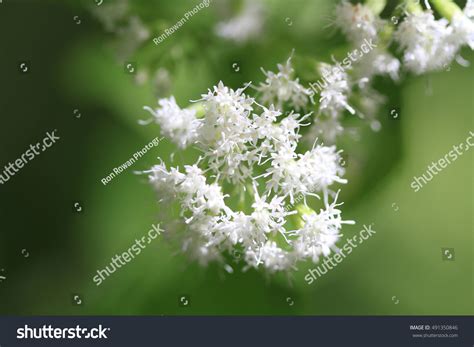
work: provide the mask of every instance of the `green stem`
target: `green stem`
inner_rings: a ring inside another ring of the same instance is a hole
[[[420,0],[404,0],[404,6],[409,13],[417,14],[418,13],[422,13],[423,11],[423,9],[421,5],[420,4]]]
[[[453,0],[431,0],[431,2],[435,8],[442,16],[451,21],[453,16],[458,13],[462,13],[462,11]]]

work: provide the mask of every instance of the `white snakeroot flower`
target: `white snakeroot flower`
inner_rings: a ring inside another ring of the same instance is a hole
[[[283,153],[289,149],[292,153],[296,147],[301,136],[299,133],[301,127],[309,125],[309,123],[304,123],[311,115],[311,113],[301,116],[300,114],[291,112],[286,118],[282,119],[280,123],[273,125],[268,134],[267,140],[271,143],[271,148],[273,153],[277,153],[282,151]]]
[[[178,197],[184,209],[192,212],[193,216],[187,222],[191,221],[194,217],[208,213],[214,215],[216,215],[223,211],[230,214],[230,209],[225,205],[224,200],[226,196],[222,194],[221,188],[215,183],[210,185],[206,184],[206,179],[201,169],[197,165],[185,166],[185,174],[181,173],[177,168],[172,168],[168,171],[163,163],[155,166],[148,172],[150,181],[154,186],[158,192],[164,195],[172,193],[172,197]]]
[[[344,109],[348,110],[351,114],[355,114],[355,110],[348,104],[348,97],[351,91],[348,74],[340,68],[333,65],[323,63],[318,67],[325,81],[324,86],[321,82],[322,89],[320,93],[320,111],[333,117],[338,117]]]
[[[177,185],[185,179],[185,175],[181,173],[175,168],[171,168],[170,171],[167,170],[165,165],[162,161],[160,164],[154,166],[148,171],[145,172],[149,174],[149,180],[160,196],[160,200],[170,200],[175,199],[178,193]]]
[[[254,245],[254,241],[258,243],[265,242],[266,238],[265,234],[259,232],[256,228],[251,216],[239,211],[232,213],[231,217],[224,217],[217,227],[216,230],[225,237],[225,241],[229,244],[230,247],[239,244],[246,246]]]
[[[336,7],[334,23],[345,35],[352,44],[358,45],[367,39],[371,39],[376,40],[378,32],[385,22],[374,14],[370,8],[362,4],[357,4],[353,5],[345,0]]]
[[[193,215],[192,219],[198,215],[209,213],[215,215],[222,211],[230,212],[224,202],[225,197],[222,193],[221,188],[215,183],[210,185],[206,184],[206,179],[201,169],[195,165],[190,166],[185,166],[186,174],[184,180],[178,184],[179,192],[183,194],[182,206],[191,211]]]
[[[213,89],[202,95],[202,101],[204,102],[205,116],[203,120],[203,126],[200,133],[200,141],[204,144],[212,146],[220,145],[222,140],[228,140],[232,137],[237,140],[238,135],[250,134],[252,126],[250,115],[253,110],[254,99],[248,97],[243,93],[245,88],[234,90],[225,86],[221,81]]]
[[[355,224],[355,221],[343,221],[341,217],[341,212],[337,207],[343,204],[337,204],[337,193],[333,202],[329,205],[327,194],[325,194],[325,209],[321,209],[319,213],[314,212],[306,214],[303,214],[302,218],[304,222],[304,226],[293,233],[298,236],[294,243],[294,252],[298,258],[305,258],[309,257],[312,261],[316,263],[321,255],[328,256],[332,250],[337,250],[336,243],[341,236],[340,231],[343,224]]]
[[[433,70],[440,69],[451,61],[455,54],[454,46],[446,44],[451,31],[448,27],[448,21],[445,19],[436,20],[431,12],[427,12],[409,14],[400,25],[394,35],[394,37],[404,51],[403,62],[408,69],[416,74],[421,74]]]
[[[307,173],[302,176],[302,180],[306,186],[311,188],[314,191],[325,191],[330,186],[335,183],[347,183],[347,180],[340,177],[345,174],[345,169],[340,164],[341,161],[340,152],[337,151],[335,146],[327,146],[317,145],[314,149],[303,154],[299,154],[299,163],[301,163],[302,170]]]
[[[160,201],[180,204],[180,222],[185,228],[184,232],[175,234],[181,244],[181,250],[203,266],[212,261],[225,262],[224,253],[232,254],[235,249],[244,253],[245,268],[263,268],[270,272],[294,269],[298,261],[309,257],[315,259],[314,255],[319,247],[324,254],[333,240],[326,233],[327,229],[340,231],[341,222],[337,221],[338,212],[327,209],[334,220],[325,230],[310,217],[303,217],[307,222],[304,230],[287,231],[287,220],[292,215],[298,213],[294,208],[295,194],[306,203],[306,196],[316,196],[321,191],[326,195],[331,192],[330,186],[335,183],[347,183],[342,177],[344,170],[339,164],[340,156],[334,147],[316,146],[302,155],[296,152],[301,135],[299,131],[311,114],[302,115],[292,112],[284,115],[272,105],[268,108],[259,105],[250,97],[244,94],[245,88],[234,90],[225,86],[220,82],[199,100],[199,105],[202,109],[202,117],[197,118],[194,109],[180,109],[173,97],[159,100],[159,107],[156,111],[148,108],[164,134],[184,148],[192,143],[204,152],[194,165],[184,165],[184,172],[172,167],[168,169],[162,161],[147,172],[151,184],[156,188]],[[223,193],[222,184],[228,181],[241,193],[240,207],[250,195],[251,212],[232,210],[226,203],[227,194]],[[228,264],[223,267],[229,272],[234,271]],[[265,172],[258,177],[254,177],[257,170]],[[214,183],[207,183],[209,177]],[[256,190],[260,186],[263,192]]]
[[[254,197],[255,201],[252,205],[253,211],[251,217],[257,228],[265,233],[274,233],[278,232],[286,238],[284,225],[286,222],[286,217],[291,214],[285,210],[283,197],[275,196],[272,199],[268,204],[266,201],[267,197],[260,197],[255,186],[254,187]]]
[[[277,119],[282,115],[281,111],[275,109],[273,105],[270,108],[262,107],[263,111],[260,115],[253,113],[253,123],[255,138],[259,140],[262,139],[271,138],[275,136],[275,131]]]
[[[361,4],[354,4],[344,1],[336,7],[336,17],[335,24],[345,35],[352,44],[354,49],[357,47],[359,51],[367,41],[378,43],[379,39],[378,35],[387,22],[373,13],[372,9],[365,5]],[[356,73],[360,78],[364,77],[369,79],[374,75],[389,74],[395,81],[398,77],[399,61],[390,54],[383,48],[375,46],[376,48],[364,53],[358,60],[356,64]]]
[[[393,81],[399,80],[400,61],[392,55],[388,51],[380,41],[379,35],[387,24],[387,22],[374,13],[371,7],[361,4],[351,4],[344,0],[336,9],[336,17],[335,24],[345,35],[355,49],[360,53],[360,48],[364,52],[354,65],[351,77],[354,84],[367,96],[374,75],[389,75]],[[342,132],[342,127],[337,125],[343,107],[355,115],[355,110],[347,103],[347,99],[350,95],[352,87],[344,71],[342,71],[334,77],[340,84],[328,86],[321,98],[321,110],[335,118],[334,122],[336,127],[331,133],[332,136],[322,135],[328,142],[333,142],[338,133]],[[359,106],[358,113],[361,118],[369,118],[372,128],[377,130],[380,126],[380,122],[373,120],[374,116],[378,111],[371,108],[365,109],[363,114]],[[367,52],[362,47],[368,40],[375,43],[375,48]],[[320,128],[316,122],[313,131],[317,132]],[[358,95],[360,100],[365,96]],[[370,104],[376,106],[376,101]]]
[[[451,20],[451,26],[453,30],[451,41],[453,45],[460,47],[466,44],[474,51],[474,20],[473,22],[474,14],[474,2],[470,1],[470,3],[468,2],[463,12],[459,12],[454,14]]]
[[[316,138],[321,138],[324,143],[331,144],[335,143],[337,137],[343,133],[344,130],[338,118],[330,117],[323,118],[319,117],[315,119],[308,132],[305,136],[304,140],[312,144]]]
[[[396,81],[399,79],[400,61],[384,49],[380,48],[376,48],[363,56],[357,63],[354,68],[355,75],[358,80],[365,78],[369,81],[373,76],[378,75],[389,75],[392,80]]]
[[[277,246],[276,242],[272,241],[268,241],[260,247],[253,249],[249,249],[246,251],[245,258],[249,266],[257,268],[261,265],[265,268],[270,272],[274,272],[278,271],[287,270],[292,267],[294,262],[290,253]]]
[[[247,150],[250,145],[255,142],[255,133],[251,117],[254,100],[246,96],[243,92],[245,88],[242,88],[235,91],[230,88],[224,86],[221,82],[206,94],[202,95],[203,106],[205,113],[199,133],[199,142],[205,154],[205,158],[209,160],[210,167],[221,176],[229,179],[233,182],[240,182],[251,175],[251,166],[256,159],[253,154]]]
[[[340,164],[340,156],[334,146],[329,147],[318,145],[314,149],[303,154],[295,154],[295,148],[289,147],[283,149],[278,152],[272,154],[273,162],[265,175],[270,177],[267,183],[267,190],[277,192],[290,197],[290,202],[294,204],[294,197],[299,194],[306,196],[316,196],[317,192],[324,191],[335,182],[342,183],[348,182],[340,177],[344,174],[344,169]]]
[[[245,268],[263,268],[270,272],[294,269],[299,261],[310,260],[317,263],[320,258],[338,250],[336,243],[340,239],[343,225],[355,222],[343,220],[332,185],[346,183],[340,153],[335,146],[313,145],[312,149],[302,153],[298,151],[301,129],[312,114],[282,113],[288,109],[306,109],[313,93],[302,86],[295,76],[290,57],[285,64],[278,65],[278,73],[263,71],[267,79],[257,87],[263,106],[244,93],[247,87],[234,90],[220,82],[201,97],[196,108],[181,109],[173,98],[161,99],[157,110],[148,109],[163,132],[182,149],[193,143],[203,154],[194,165],[185,165],[183,173],[177,168],[169,168],[162,162],[148,171],[150,182],[155,186],[161,201],[174,203],[180,207],[180,223],[186,227],[182,234],[176,233],[183,251],[204,266],[213,261],[226,262],[226,256],[236,250],[244,254]],[[327,142],[334,142],[337,135],[343,131],[340,120],[345,110],[355,115],[355,109],[349,105],[349,98],[358,95],[357,109],[360,116],[369,122],[374,130],[380,129],[380,123],[375,118],[378,107],[384,100],[370,85],[374,75],[387,75],[397,80],[401,63],[381,44],[363,55],[350,71],[342,69],[340,65],[321,64],[319,68],[325,83],[320,83],[319,113],[323,119],[316,119],[309,133],[321,137]],[[463,13],[454,13],[449,24],[445,19],[436,20],[431,10],[408,14],[393,36],[403,51],[403,62],[407,68],[417,74],[442,68],[454,59],[462,45],[474,46],[473,21],[474,6],[471,0]],[[345,1],[337,7],[335,23],[349,39],[354,49],[365,41],[379,42],[378,35],[386,24],[365,5],[353,5]],[[247,12],[254,3],[247,1],[243,16],[218,27],[221,35],[243,42],[250,37],[249,33],[261,30],[261,22],[255,23],[255,12]],[[323,194],[323,208],[316,212],[306,204]],[[227,192],[232,189],[240,195],[240,199],[229,199],[232,209],[226,204]],[[298,229],[288,230],[291,215]],[[328,195],[335,195],[333,203],[328,202]],[[234,270],[227,264],[223,266],[229,273]]]
[[[286,103],[298,110],[305,107],[308,103],[312,95],[311,90],[303,87],[299,82],[298,78],[294,79],[294,70],[291,64],[291,56],[284,65],[280,64],[277,65],[279,71],[276,73],[269,71],[262,70],[266,77],[265,83],[261,83],[259,87],[255,88],[262,93],[260,98],[261,102],[266,105],[273,105],[279,109],[282,109],[282,105]]]
[[[271,177],[267,182],[267,191],[281,192],[284,197],[289,196],[292,204],[294,201],[294,196],[299,193],[309,192],[309,188],[305,186],[301,179],[302,173],[301,168],[297,160],[297,155],[294,147],[287,146],[282,148],[277,152],[271,154],[272,159],[271,166],[263,176],[264,177]]]
[[[474,49],[474,25],[471,19],[462,13],[458,13],[453,16],[451,25],[445,18],[436,20],[431,12],[426,11],[421,13],[409,14],[407,17],[400,25],[394,36],[404,51],[404,64],[408,69],[416,74],[421,74],[427,72],[444,68],[452,62],[461,46],[467,44]]]
[[[154,118],[155,122],[160,125],[162,134],[167,137],[183,149],[197,140],[197,132],[202,122],[196,118],[196,111],[191,109],[182,109],[178,106],[174,97],[169,98],[161,99],[158,100],[159,108],[154,110],[149,107],[145,106],[144,109],[150,112]]]
[[[238,15],[225,22],[218,23],[215,29],[216,34],[221,37],[239,43],[243,43],[260,36],[263,28],[264,19],[263,12],[263,5],[260,1],[254,0],[245,0],[243,7],[242,12]]]

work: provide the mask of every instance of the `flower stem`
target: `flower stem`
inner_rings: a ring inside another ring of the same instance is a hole
[[[404,7],[409,13],[413,13],[414,14],[423,12],[423,9],[421,5],[420,4],[420,0],[404,0]]]
[[[451,20],[454,15],[458,13],[462,13],[461,9],[451,0],[433,0],[431,1],[436,10],[444,17],[449,20]]]

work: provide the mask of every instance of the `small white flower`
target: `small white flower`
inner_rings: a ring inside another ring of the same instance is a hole
[[[354,221],[343,221],[341,217],[341,211],[336,208],[342,204],[337,204],[337,194],[333,201],[330,205],[327,200],[327,195],[325,195],[325,209],[321,209],[319,213],[314,212],[309,214],[304,214],[302,217],[304,224],[302,228],[295,231],[294,234],[298,236],[294,243],[294,251],[298,258],[304,258],[309,257],[316,263],[321,255],[328,256],[333,248],[334,251],[336,248],[335,244],[340,238],[340,231],[343,224],[355,224]]]
[[[359,60],[355,66],[354,70],[358,80],[365,78],[370,81],[374,75],[389,75],[393,81],[397,81],[399,78],[400,61],[392,55],[385,50],[380,48],[376,48],[370,52],[366,54]]]
[[[260,197],[255,186],[254,187],[254,196],[255,202],[251,205],[254,210],[251,216],[252,219],[258,229],[266,234],[280,232],[284,238],[286,229],[285,231],[284,225],[286,222],[286,217],[291,214],[284,209],[284,197],[274,196],[269,203],[266,202],[267,196]]]
[[[214,88],[201,96],[204,102],[205,116],[203,120],[203,126],[200,132],[200,141],[204,144],[212,147],[222,144],[223,141],[236,140],[240,135],[249,136],[252,126],[250,115],[253,110],[254,99],[248,97],[243,93],[245,88],[234,90],[225,86],[221,81]]]
[[[324,143],[331,144],[335,143],[337,137],[343,133],[344,129],[340,122],[338,118],[331,117],[327,117],[323,118],[319,117],[314,120],[314,121],[304,139],[306,142],[313,143],[315,139],[320,138],[322,139]]]
[[[300,153],[298,162],[300,163],[301,169],[304,173],[302,176],[302,180],[306,186],[310,188],[313,192],[326,190],[330,186],[335,183],[347,183],[347,180],[341,178],[345,172],[344,168],[340,164],[341,160],[340,155],[335,146],[327,146],[317,145],[316,147],[302,155]]]
[[[341,178],[345,170],[340,164],[340,155],[336,151],[334,146],[328,147],[319,145],[303,154],[296,154],[293,148],[289,147],[283,148],[279,151],[272,154],[272,163],[265,176],[271,176],[267,183],[267,191],[281,192],[285,197],[289,196],[292,204],[294,201],[294,197],[299,194],[317,196],[316,193],[320,191],[324,191],[335,182],[342,183],[348,182]]]
[[[188,223],[198,216],[208,214],[216,215],[223,211],[231,214],[231,210],[225,204],[224,199],[226,196],[222,194],[221,188],[215,183],[210,185],[206,184],[206,179],[201,169],[195,165],[189,166],[185,166],[185,174],[179,172],[177,168],[172,168],[169,172],[163,163],[153,167],[149,172],[148,170],[150,182],[154,185],[158,192],[166,198],[166,194],[170,194],[172,198],[178,197],[184,210],[192,212],[192,217],[187,220]]]
[[[470,18],[468,15],[468,6],[463,13],[456,13],[453,17],[451,21],[451,26],[453,29],[453,33],[450,41],[451,41],[454,46],[460,47],[466,44],[474,51],[474,23],[472,17],[474,17],[472,13]]]
[[[197,137],[197,132],[202,123],[197,119],[195,110],[189,109],[181,109],[177,104],[173,96],[171,98],[158,100],[159,108],[154,110],[149,107],[144,107],[144,109],[150,112],[155,119],[155,122],[160,125],[162,134],[170,139],[174,142],[181,148],[185,148],[196,141]]]
[[[290,253],[282,249],[273,241],[268,241],[263,245],[255,249],[248,249],[245,254],[245,258],[249,266],[257,268],[260,264],[264,267],[270,272],[280,271],[284,270],[288,270],[293,264],[293,260]]]
[[[270,108],[262,107],[263,111],[260,115],[253,113],[253,124],[255,136],[255,140],[259,140],[269,138],[276,136],[275,131],[277,119],[283,114],[280,111],[275,109],[274,105],[271,105]]]
[[[202,95],[203,106],[205,113],[199,133],[199,143],[205,154],[205,158],[208,159],[210,167],[222,177],[226,178],[234,182],[240,182],[251,175],[251,167],[254,161],[256,160],[252,152],[248,151],[248,146],[255,142],[255,130],[250,116],[253,109],[254,100],[248,97],[243,93],[244,87],[235,91],[230,88],[224,86],[222,82],[221,82],[206,94]]]
[[[354,5],[346,1],[344,1],[336,7],[335,16],[335,24],[345,35],[352,44],[358,45],[366,39],[371,39],[376,40],[378,32],[385,22],[378,17],[374,15],[371,9],[364,5],[359,3]]]
[[[324,84],[320,83],[319,87],[321,88],[320,97],[320,111],[334,117],[338,117],[344,109],[348,110],[350,113],[355,114],[355,110],[348,104],[348,100],[351,90],[348,76],[346,72],[336,66],[323,63],[318,66],[322,76],[323,76]]]
[[[257,231],[253,222],[252,217],[243,213],[244,212],[234,212],[231,217],[224,217],[221,222],[218,226],[217,229],[220,234],[225,236],[225,241],[230,243],[232,246],[240,243],[246,245],[250,245],[254,242],[264,242],[266,238],[264,234]]]
[[[285,196],[290,196],[291,202],[293,203],[295,195],[301,192],[305,192],[309,191],[308,187],[303,184],[301,177],[302,176],[301,167],[297,161],[297,155],[294,147],[284,146],[277,152],[271,154],[272,159],[270,167],[264,177],[270,176],[270,178],[267,182],[267,191],[281,192]]]
[[[276,73],[269,71],[262,70],[266,77],[265,83],[261,83],[257,90],[262,93],[260,99],[263,104],[268,105],[273,105],[281,110],[284,104],[286,103],[298,110],[305,107],[310,100],[312,94],[310,89],[305,88],[299,83],[299,79],[294,77],[294,70],[291,64],[291,56],[287,61],[285,65],[279,64],[277,66],[279,71]]]
[[[394,37],[404,51],[403,62],[408,69],[416,74],[421,74],[426,72],[443,68],[453,60],[458,48],[448,42],[452,33],[452,28],[448,26],[448,21],[445,19],[436,20],[431,12],[425,11],[425,12],[409,14],[394,33]]]
[[[156,189],[161,200],[170,200],[175,198],[178,192],[177,189],[177,185],[185,179],[185,175],[181,173],[176,169],[172,168],[168,171],[165,164],[162,161],[160,164],[152,167],[150,171],[146,171],[149,173],[149,181],[154,187]]]
[[[263,12],[263,4],[256,0],[246,0],[244,3],[242,13],[225,22],[218,23],[215,30],[217,35],[223,38],[234,41],[238,43],[242,43],[256,38],[260,36],[263,28],[264,19]]]

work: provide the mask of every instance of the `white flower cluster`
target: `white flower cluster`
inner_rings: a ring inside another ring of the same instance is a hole
[[[359,3],[354,5],[346,1],[343,1],[337,5],[335,13],[335,24],[345,35],[349,41],[355,45],[358,45],[366,39],[376,39],[379,32],[384,25],[384,21],[374,14],[372,10],[366,6]]]
[[[197,130],[201,124],[196,118],[196,111],[191,109],[182,109],[177,105],[174,97],[170,97],[169,99],[160,99],[159,102],[160,108],[155,110],[155,111],[149,107],[143,107],[155,117],[155,121],[160,125],[162,133],[177,144],[181,148],[187,147],[189,143],[193,143],[197,137]]]
[[[328,117],[318,118],[312,125],[305,138],[308,142],[313,143],[316,138],[321,138],[327,143],[334,143],[336,136],[342,133],[343,129],[339,119],[344,108],[354,115],[355,111],[348,103],[348,98],[351,88],[347,74],[341,69],[329,64],[321,63],[318,68],[322,76],[327,76],[326,82],[321,91],[319,101],[319,113]],[[314,91],[301,85],[298,78],[295,78],[295,73],[290,57],[285,64],[278,64],[278,73],[262,70],[266,77],[265,82],[260,84],[256,89],[260,94],[260,101],[266,105],[276,105],[277,108],[282,109],[283,105],[287,105],[296,110],[307,109],[310,105],[314,104]]]
[[[405,18],[397,27],[393,37],[403,51],[403,64],[406,69],[416,74],[420,74],[444,68],[452,62],[462,45],[467,45],[474,50],[474,43],[473,0],[468,0],[464,11],[456,10],[448,22],[447,18],[436,19],[431,9],[424,10],[420,7],[410,11],[405,11]],[[353,5],[345,1],[336,7],[336,17],[335,24],[346,36],[352,44],[357,45],[364,39],[370,38],[378,42],[384,29],[388,26],[388,22],[379,18],[368,6],[360,4]],[[389,74],[393,79],[397,79],[400,63],[384,48],[378,48],[366,56],[361,61],[360,67],[362,71],[358,76],[369,78],[373,75],[382,74]]]
[[[235,249],[244,254],[245,267],[264,268],[271,272],[293,269],[298,261],[306,259],[317,261],[320,255],[328,255],[330,249],[336,250],[335,245],[340,236],[342,224],[353,221],[343,221],[335,200],[337,196],[329,187],[335,183],[347,183],[343,178],[344,170],[340,165],[340,154],[335,148],[318,145],[302,154],[296,151],[301,136],[299,131],[310,114],[302,115],[292,112],[286,116],[273,104],[268,107],[262,106],[245,94],[245,88],[234,90],[220,83],[198,99],[200,110],[179,108],[174,98],[158,100],[159,109],[146,108],[161,127],[162,133],[182,148],[192,145],[197,147],[204,153],[194,165],[185,166],[183,172],[176,168],[169,168],[162,162],[148,171],[150,181],[156,189],[161,200],[169,202],[179,202],[182,220],[186,229],[181,239],[182,251],[204,265],[212,261],[223,261],[225,252],[231,254]],[[237,197],[251,200],[251,211],[244,211],[244,207],[232,208],[225,202],[230,196],[222,192],[226,182],[232,183],[240,193]],[[318,197],[321,191],[324,197],[324,207],[318,214],[305,204],[308,196]],[[333,204],[327,201],[330,195],[335,196]],[[231,267],[227,264],[225,268],[231,272]],[[301,199],[303,204],[294,206]],[[291,98],[284,100],[291,104]],[[213,177],[213,184],[207,181]]]
[[[150,31],[142,21],[139,16],[130,14],[130,4],[129,0],[119,0],[112,2],[105,2],[99,6],[95,5],[91,5],[92,13],[102,24],[107,32],[116,33],[116,38],[112,44],[118,59],[123,62],[133,55],[136,50],[150,37]]]
[[[239,43],[243,43],[259,37],[262,33],[264,20],[263,11],[263,6],[260,0],[244,0],[243,7],[241,13],[227,21],[220,22],[216,25],[215,30],[216,34],[221,37]]]
[[[320,112],[327,114],[336,120],[341,114],[343,110],[347,110],[353,114],[355,113],[354,109],[348,104],[348,100],[351,91],[351,87],[347,73],[345,71],[335,68],[333,65],[322,63],[319,66],[320,73],[324,76],[330,76],[320,94]]]
[[[279,64],[277,66],[279,71],[278,73],[262,70],[266,77],[265,83],[261,83],[257,90],[262,93],[261,100],[266,105],[272,104],[281,109],[283,104],[287,103],[296,110],[306,107],[312,95],[311,90],[303,87],[299,82],[299,80],[294,78],[294,70],[291,64],[291,56],[287,61],[285,65]]]
[[[399,80],[402,68],[418,74],[443,68],[454,59],[459,60],[458,51],[464,44],[474,48],[474,3],[470,0],[464,11],[451,9],[458,7],[452,3],[442,9],[448,19],[436,19],[429,7],[426,11],[416,2],[411,3],[398,27],[379,17],[381,3],[374,1],[355,5],[343,0],[336,8],[334,24],[347,36],[351,50],[341,64],[333,57],[333,64],[315,64],[324,80],[317,84],[320,91],[318,115],[313,121],[311,109],[315,109],[314,93],[302,85],[297,77],[290,58],[274,72],[263,70],[265,81],[255,88],[256,98],[248,96],[247,87],[234,90],[220,82],[189,107],[180,108],[173,97],[159,100],[157,109],[145,107],[166,136],[182,150],[191,147],[199,149],[203,153],[193,165],[186,165],[183,171],[176,167],[168,167],[162,162],[147,172],[162,201],[179,205],[184,233],[178,233],[182,251],[204,265],[212,261],[226,262],[225,254],[242,253],[247,268],[264,268],[271,272],[292,269],[302,260],[318,261],[320,257],[337,250],[336,244],[341,235],[342,225],[355,223],[343,220],[333,185],[346,183],[340,153],[335,146],[316,145],[314,139],[321,136],[326,143],[333,143],[344,130],[340,121],[346,112],[368,120],[374,132],[382,127],[376,116],[384,98],[371,87],[375,76],[386,75],[395,81]],[[261,30],[259,5],[246,0],[243,15],[217,27],[221,36],[244,42]],[[309,151],[300,151],[301,129],[313,123],[307,134],[314,145]],[[403,54],[400,62],[388,49],[392,42],[397,43]],[[318,213],[309,207],[308,203],[323,196],[322,207]],[[446,5],[445,1],[439,0],[436,5]],[[226,270],[233,271],[229,264],[225,264]]]
[[[384,48],[380,44],[380,36],[384,28],[388,22],[375,15],[371,9],[365,5],[361,4],[357,4],[353,5],[348,2],[344,1],[336,7],[335,16],[335,24],[345,35],[354,48],[360,47],[365,40],[371,40],[379,45],[367,54],[364,54],[358,61],[355,67],[355,74],[357,79],[370,79],[374,76],[387,74],[394,80],[398,79],[398,72],[400,65],[399,61]]]
[[[407,69],[416,74],[421,74],[432,71],[442,69],[449,65],[455,58],[462,45],[469,45],[471,49],[474,49],[474,23],[468,5],[464,12],[456,12],[450,22],[444,18],[436,19],[431,11],[425,11],[418,13],[410,13],[400,25],[394,35],[395,40],[399,43],[400,47],[404,50],[403,61]]]
[[[335,64],[320,63],[317,70],[324,80],[317,84],[320,90],[319,105],[320,116],[317,122],[313,123],[305,139],[309,141],[319,136],[327,143],[334,143],[337,137],[345,131],[340,122],[346,110],[351,114],[357,114],[362,118],[366,118],[370,123],[374,124],[378,105],[366,109],[364,103],[360,103],[357,109],[349,104],[349,99],[354,96],[356,88],[358,88],[358,98],[362,99],[362,94],[366,95],[373,92],[369,85],[375,75],[388,75],[394,80],[398,79],[399,61],[379,44],[379,36],[386,22],[373,13],[371,9],[361,4],[354,4],[344,1],[336,6],[334,22],[335,26],[340,29],[347,38],[351,45],[348,55],[343,61],[344,68],[333,58]],[[369,50],[360,51],[368,42],[373,43],[374,47]]]
[[[380,18],[378,14],[382,9],[371,8],[369,4],[352,4],[345,0],[336,6],[334,24],[346,37],[354,51],[350,56],[353,63],[347,59],[344,70],[339,64],[320,64],[319,69],[320,75],[324,77],[325,83],[317,83],[320,90],[320,120],[313,124],[307,136],[309,141],[320,135],[326,143],[332,143],[343,130],[340,120],[343,112],[347,110],[352,114],[357,114],[362,118],[367,119],[374,130],[380,129],[380,123],[376,118],[380,105],[386,99],[371,88],[373,78],[378,75],[387,75],[394,81],[398,81],[402,66],[408,71],[418,74],[444,69],[454,60],[463,65],[468,63],[457,54],[461,47],[467,45],[474,50],[474,1],[468,0],[464,10],[451,10],[452,14],[449,19],[436,19],[431,9],[423,10],[421,6],[415,2],[410,9],[405,2],[404,20],[394,29],[393,40],[389,37],[393,24],[398,24],[398,17],[391,17],[396,19],[394,23]],[[368,40],[374,42],[375,48],[364,54],[359,54],[358,59],[352,59],[356,54],[358,47]],[[388,51],[388,46],[395,41],[403,53],[401,62]],[[349,98],[358,100],[357,109],[349,105]],[[453,9],[455,5],[448,1],[442,5]]]

